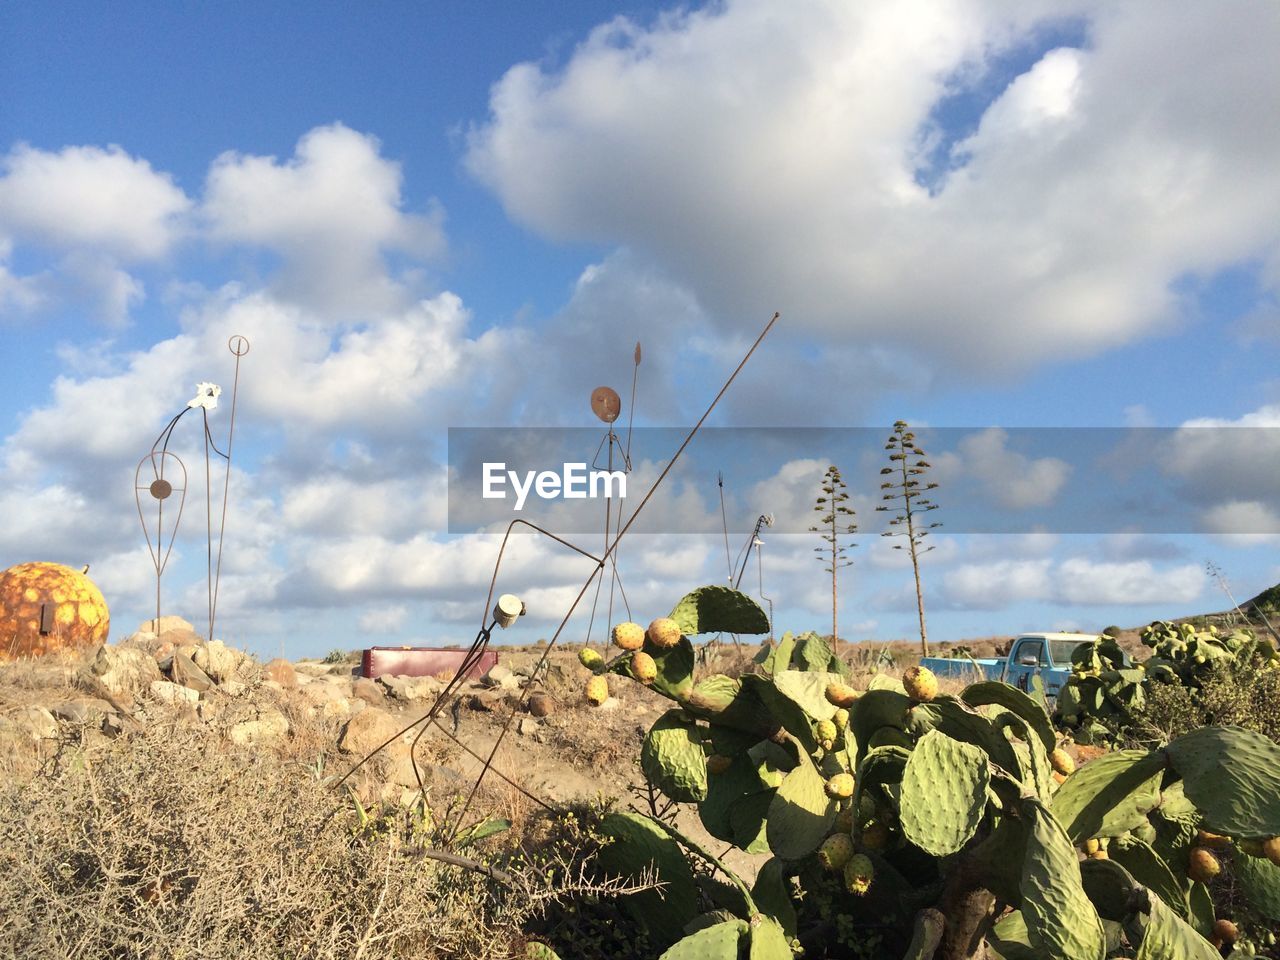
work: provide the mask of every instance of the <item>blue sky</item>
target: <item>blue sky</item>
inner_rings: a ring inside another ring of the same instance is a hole
[[[1038,628],[1124,625],[1226,605],[1202,567],[1213,558],[1243,598],[1280,579],[1280,491],[1263,481],[1280,417],[1280,197],[1276,7],[1242,2],[1204,11],[1153,4],[930,2],[864,5],[740,1],[678,8],[657,4],[5,4],[0,15],[0,567],[37,558],[89,564],[112,605],[117,638],[146,616],[154,579],[131,497],[136,461],[204,379],[229,388],[209,424],[224,438],[231,376],[230,332],[254,341],[243,370],[218,631],[263,653],[317,654],[335,646],[468,640],[497,549],[493,537],[447,534],[446,432],[449,427],[593,426],[585,400],[599,382],[627,391],[634,341],[644,342],[636,422],[675,428],[693,423],[773,310],[783,318],[711,421],[721,427],[887,427],[895,420],[973,430],[949,463],[954,493],[1017,504],[1020,534],[994,537],[940,529],[924,570],[932,637],[950,639]],[[1185,493],[1185,533],[1062,534],[1053,461],[1020,427],[1171,427],[1170,443],[1114,494],[1140,497],[1144,483]],[[686,587],[723,578],[722,540],[660,532],[624,544],[622,575],[639,618],[663,614]],[[911,636],[914,614],[908,571],[875,535],[860,537],[842,591],[841,628],[855,639]],[[831,615],[812,536],[770,534],[764,570],[780,628],[819,628]],[[730,496],[742,526],[760,509],[786,516],[814,496],[827,452],[803,450],[775,462],[740,452]],[[513,640],[544,634],[586,575],[581,563],[525,538],[504,568],[502,586],[527,598],[532,613]],[[203,455],[191,416],[174,439],[195,474],[175,560],[165,575],[166,611],[204,617]],[[657,530],[681,530],[719,509],[715,488],[688,474],[652,502]],[[1244,465],[1229,426],[1265,428]],[[646,449],[635,480],[654,476],[667,452]],[[856,490],[865,513],[877,491]]]

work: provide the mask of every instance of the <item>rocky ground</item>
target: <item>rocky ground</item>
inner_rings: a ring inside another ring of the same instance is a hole
[[[411,803],[422,780],[431,802],[442,808],[467,793],[508,724],[481,795],[482,811],[512,818],[540,803],[616,798],[620,806],[649,809],[637,761],[644,733],[670,703],[648,690],[622,678],[611,678],[614,695],[599,709],[586,704],[581,693],[587,673],[571,650],[554,651],[535,679],[541,649],[501,648],[498,665],[481,678],[466,681],[435,724],[418,724],[442,692],[449,677],[360,677],[358,662],[261,661],[220,641],[205,642],[188,621],[167,617],[147,624],[124,640],[78,654],[0,665],[0,776],[36,779],[68,744],[135,733],[148,724],[175,724],[201,732],[206,749],[268,750],[337,781],[382,744],[391,742],[347,781],[363,803]],[[710,844],[695,815],[683,826]],[[754,865],[738,854],[737,865],[751,875]]]

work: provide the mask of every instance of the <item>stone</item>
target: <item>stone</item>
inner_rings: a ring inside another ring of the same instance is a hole
[[[538,692],[530,695],[527,702],[529,712],[533,717],[540,718],[544,718],[549,716],[555,711],[555,702],[549,695],[543,692]]]
[[[89,669],[107,691],[116,696],[133,696],[147,689],[151,681],[163,679],[157,662],[144,650],[134,647],[115,647],[104,644],[98,651]]]
[[[297,674],[292,663],[282,658],[276,658],[267,662],[264,667],[264,673],[268,680],[274,681],[284,688],[294,688],[298,686]]]
[[[508,668],[496,663],[485,675],[484,682],[487,686],[508,690],[518,690],[521,685],[520,679]]]
[[[174,653],[170,667],[170,677],[174,683],[181,685],[197,692],[204,692],[214,687],[214,681],[186,655],[181,653]]]
[[[340,752],[363,756],[370,753],[379,746],[396,735],[403,726],[388,711],[375,707],[369,707],[353,715],[345,726],[338,742]]]
[[[352,696],[373,706],[380,706],[386,702],[386,695],[382,688],[376,681],[363,677],[355,679],[352,683]]]
[[[440,682],[430,677],[388,676],[379,677],[379,683],[384,686],[392,697],[399,700],[410,701],[421,699],[434,699],[442,688]]]
[[[215,640],[197,647],[193,660],[213,681],[220,682],[230,679],[234,679],[245,655],[227,646],[220,640]]]
[[[535,718],[528,716],[520,717],[518,728],[518,732],[522,735],[530,735],[536,732],[540,728],[541,724]]]
[[[324,683],[316,683],[301,688],[300,692],[301,698],[324,717],[346,717],[350,711],[344,691],[336,685]]]
[[[169,632],[182,632],[195,633],[195,628],[193,624],[181,617],[171,615],[162,616],[157,620],[153,618],[142,623],[138,628],[138,633],[151,633],[157,637]]]
[[[20,739],[32,742],[55,738],[58,733],[58,724],[53,714],[47,709],[41,706],[28,706],[19,709],[7,717],[0,720],[7,729],[17,734]]]
[[[617,697],[609,697],[605,702],[600,705],[597,709],[604,712],[614,712],[622,708],[622,703]]]
[[[234,744],[245,746],[267,743],[285,736],[289,730],[288,721],[281,712],[273,708],[262,708],[255,719],[242,721],[232,726],[229,732],[229,737]]]
[[[197,690],[180,684],[165,680],[157,680],[150,683],[150,692],[153,698],[168,704],[194,704],[198,702],[200,695]]]
[[[495,712],[505,701],[505,697],[497,691],[482,691],[474,694],[468,698],[467,704],[473,710],[484,712]]]
[[[250,688],[248,684],[239,680],[233,679],[229,679],[217,685],[217,689],[232,697],[242,697]]]
[[[52,710],[53,715],[59,719],[72,724],[98,724],[103,717],[117,712],[109,702],[96,698],[79,698],[56,705]]]

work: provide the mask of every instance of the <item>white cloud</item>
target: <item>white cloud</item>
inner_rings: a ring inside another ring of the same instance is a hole
[[[1096,562],[1079,557],[1063,560],[1055,572],[1055,597],[1062,603],[1077,605],[1104,605],[1179,604],[1194,601],[1201,596],[1205,583],[1204,572],[1200,566],[1191,564],[1159,569],[1147,561],[1113,562]]]
[[[1092,353],[1131,340],[1172,319],[1175,280],[1254,258],[1273,258],[1280,243],[1280,175],[1273,161],[1280,148],[1280,86],[1272,82],[1280,9],[1244,2],[1175,12],[1153,3],[1004,5],[943,1],[910,5],[811,3],[783,11],[766,0],[733,0],[703,10],[662,16],[646,28],[620,17],[591,33],[561,68],[520,63],[493,88],[490,120],[472,132],[467,162],[472,172],[497,192],[511,216],[552,237],[625,244],[688,286],[715,316],[750,317],[764,305],[780,307],[796,329],[841,343],[903,344],[967,372]],[[956,170],[929,184],[930,157],[947,139],[935,113],[949,96],[988,81],[1000,57],[1064,16],[1087,19],[1088,48],[1051,50],[994,99],[974,133],[952,147]]]
[[[964,476],[971,477],[981,485],[982,493],[1000,506],[1012,510],[1024,510],[1051,505],[1064,486],[1072,470],[1071,465],[1056,457],[1031,458],[1008,448],[1008,433],[1004,429],[993,427],[963,438],[958,442],[956,454],[939,454],[935,459],[939,476],[949,480]]]
[[[1005,560],[982,564],[965,564],[946,572],[942,579],[944,596],[948,602],[967,608],[982,609],[998,609],[1027,600],[1043,599],[1051,592],[1050,561],[1046,560]]]
[[[19,144],[0,160],[0,233],[37,243],[59,252],[93,250],[127,262],[152,260],[166,255],[181,234],[191,202],[168,175],[156,172],[147,161],[130,156],[118,147],[71,146],[54,153]]]
[[[1206,530],[1217,535],[1221,541],[1233,546],[1261,546],[1280,542],[1280,513],[1264,503],[1257,501],[1230,501],[1218,504],[1206,510],[1203,516],[1203,523]]]
[[[337,124],[313,129],[298,142],[294,157],[282,163],[277,158],[225,153],[211,165],[202,210],[211,238],[225,243],[258,246],[279,254],[284,262],[279,287],[287,296],[315,310],[364,318],[381,311],[405,306],[405,289],[387,270],[386,255],[401,254],[421,263],[443,252],[442,212],[434,205],[425,214],[404,211],[400,165],[381,156],[377,139]]]
[[[408,618],[409,611],[406,605],[399,605],[381,606],[368,610],[360,616],[358,623],[361,630],[370,633],[396,633],[402,629]]]

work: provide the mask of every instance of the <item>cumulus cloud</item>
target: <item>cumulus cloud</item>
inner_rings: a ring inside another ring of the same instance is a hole
[[[510,215],[551,237],[624,244],[663,267],[731,328],[765,304],[779,305],[807,332],[847,344],[868,341],[911,347],[958,370],[1018,368],[1030,361],[1088,354],[1130,340],[1171,320],[1177,306],[1171,283],[1252,258],[1275,259],[1280,218],[1279,130],[1267,120],[1280,109],[1280,86],[1270,81],[1280,10],[1242,2],[1171,15],[1149,2],[1106,7],[1070,2],[1007,6],[941,0],[909,6],[817,2],[783,12],[765,0],[733,0],[701,10],[664,15],[647,27],[621,17],[595,30],[562,65],[519,64],[492,89],[489,120],[472,131],[466,163],[473,174],[497,192]],[[1043,47],[1063,18],[1080,20],[1087,44],[1052,48],[995,95],[972,132],[952,129],[947,104],[1000,76],[1012,49]],[[942,175],[930,173],[937,153],[944,155]]]
[[[298,143],[293,157],[283,162],[271,157],[225,153],[212,164],[206,183],[202,211],[211,238],[229,244],[246,244],[270,250],[284,261],[278,285],[291,299],[327,314],[366,316],[405,305],[403,285],[387,270],[387,255],[401,254],[420,264],[442,253],[445,245],[440,207],[433,205],[424,213],[406,212],[402,196],[402,175],[398,164],[380,155],[378,140],[337,124],[311,130]]]
[[[1070,475],[1072,468],[1066,461],[1053,457],[1032,458],[1007,447],[1009,436],[1006,430],[992,427],[959,440],[956,454],[944,453],[935,457],[939,476],[949,480],[966,476],[976,481],[984,495],[1000,506],[1012,510],[1024,510],[1049,506],[1054,502]]]
[[[1198,565],[1189,564],[1160,568],[1145,560],[1115,562],[1076,556],[1058,560],[1050,558],[1005,560],[961,564],[943,574],[943,600],[950,606],[965,609],[999,609],[1021,602],[1034,601],[1071,606],[1139,606],[1153,604],[1169,606],[1191,602],[1201,597],[1204,586],[1204,572]]]
[[[1223,542],[1235,546],[1260,546],[1280,542],[1280,513],[1267,504],[1257,501],[1240,501],[1236,500],[1218,504],[1205,511],[1203,521],[1206,530],[1217,535]]]
[[[0,233],[58,251],[93,249],[126,262],[151,260],[167,255],[181,233],[192,203],[168,175],[155,171],[147,161],[130,156],[119,147],[73,146],[54,153],[19,144],[0,160]]]

